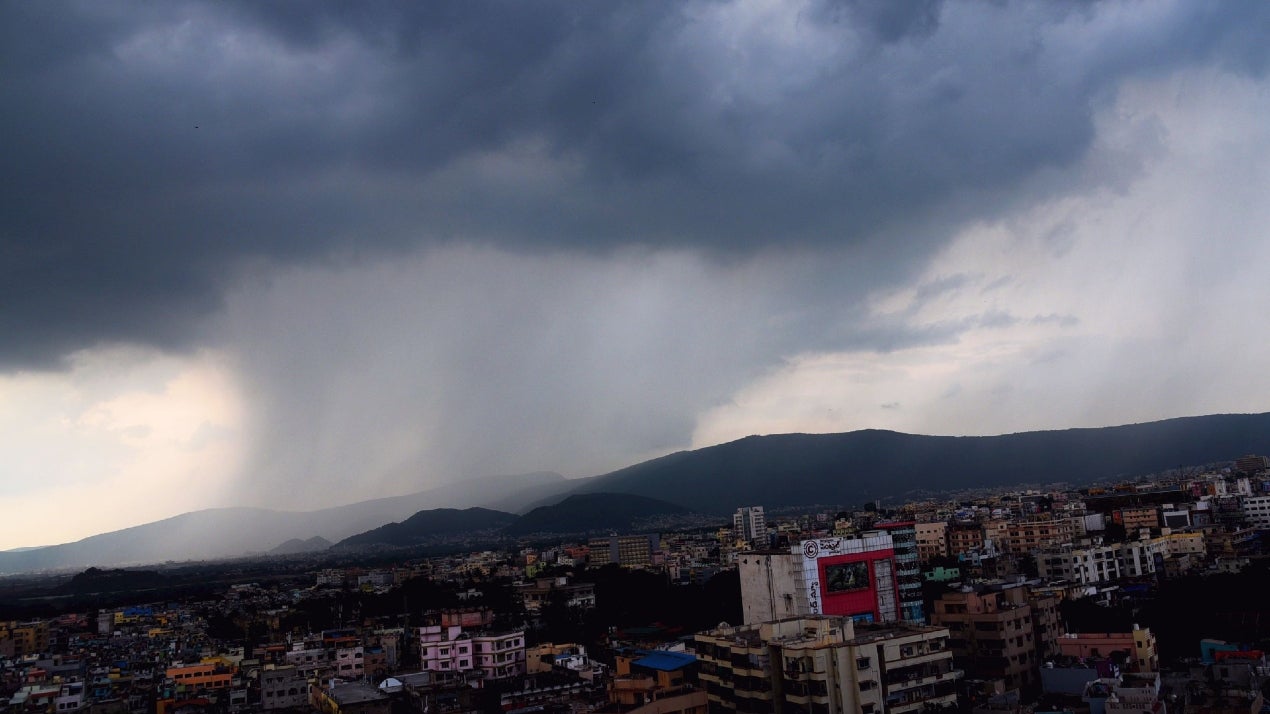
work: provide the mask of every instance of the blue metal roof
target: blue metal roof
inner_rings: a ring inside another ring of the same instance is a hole
[[[637,660],[633,660],[632,664],[638,666],[660,671],[675,671],[695,663],[698,659],[693,655],[683,653],[662,651],[651,652]]]

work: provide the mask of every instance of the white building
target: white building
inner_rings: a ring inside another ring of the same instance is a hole
[[[747,552],[738,554],[737,561],[742,592],[743,622],[748,625],[797,617],[810,614],[802,558],[790,552],[769,552]]]
[[[1270,528],[1270,496],[1250,496],[1243,499],[1242,506],[1245,518],[1250,526],[1262,529]]]
[[[1102,545],[1086,548],[1066,548],[1042,552],[1037,556],[1038,574],[1044,579],[1060,579],[1081,584],[1092,584],[1108,582],[1127,577],[1138,577],[1155,573],[1155,555],[1167,556],[1170,552],[1168,541],[1163,537],[1110,545]]]
[[[526,673],[526,659],[524,630],[495,634],[486,633],[473,636],[472,640],[475,650],[476,667],[481,671],[483,680],[498,680],[514,678]]]
[[[767,529],[763,506],[758,506],[737,508],[733,518],[733,537],[746,541],[755,547],[765,547],[767,543]]]

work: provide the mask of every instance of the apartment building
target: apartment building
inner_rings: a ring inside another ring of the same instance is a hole
[[[1207,555],[1207,549],[1203,534],[1196,532],[1175,532],[1163,536],[1159,539],[1163,544],[1168,556],[1190,555],[1202,559]]]
[[[291,666],[269,667],[260,673],[261,704],[264,710],[286,709],[305,706],[308,701],[308,682],[297,667]]]
[[[1133,532],[1141,528],[1155,529],[1160,527],[1160,509],[1156,506],[1142,506],[1138,507],[1126,507],[1112,511],[1112,522],[1121,525],[1129,532]]]
[[[483,682],[509,679],[525,674],[527,669],[526,658],[525,638],[523,629],[499,633],[481,633],[472,635],[471,640],[474,652],[474,662]]]
[[[43,621],[20,622],[14,621],[0,622],[0,651],[11,652],[11,656],[20,657],[44,652],[49,648],[50,638],[48,623]]]
[[[981,525],[977,523],[952,523],[947,530],[947,545],[949,554],[955,556],[982,550],[984,546],[984,531]]]
[[[727,627],[695,635],[691,646],[701,662],[700,679],[706,690],[711,711],[761,712],[823,712],[835,714],[906,714],[934,706],[954,705],[956,680],[961,677],[946,646],[948,632],[944,628],[909,625],[882,625],[858,624],[847,618],[821,615],[736,627]]]
[[[1072,542],[1075,529],[1071,518],[1052,518],[1044,516],[1007,524],[1002,546],[1006,552],[1015,555],[1026,555],[1044,549],[1058,547]]]
[[[967,678],[1000,681],[1004,690],[1013,690],[1031,686],[1038,681],[1037,636],[1034,625],[1032,608],[1027,599],[1028,592],[1025,587],[967,588],[943,594],[934,604],[933,623],[950,631],[948,645],[959,667],[965,669]]]
[[[417,628],[417,633],[419,644],[421,670],[438,673],[465,673],[474,670],[474,648],[470,636],[464,635],[462,626],[457,625],[430,625]]]
[[[949,551],[947,538],[948,524],[942,521],[930,523],[917,522],[915,526],[915,533],[919,560],[923,565],[935,558],[947,556]]]
[[[1242,499],[1243,514],[1247,524],[1255,528],[1264,529],[1270,529],[1270,496],[1249,496]]]
[[[640,535],[612,536],[589,539],[589,565],[594,567],[615,563],[623,567],[642,568],[652,564],[652,555],[660,549],[660,536],[656,534],[644,534]]]
[[[744,541],[757,548],[761,548],[767,545],[768,530],[766,524],[763,506],[751,506],[737,509],[733,516],[732,534],[734,538]]]
[[[361,644],[349,646],[337,647],[334,651],[333,663],[334,669],[338,677],[346,679],[360,679],[365,676],[364,649]]]
[[[527,669],[524,630],[496,633],[480,631],[468,632],[458,625],[431,625],[417,628],[422,670],[441,675],[443,679],[461,679],[476,687],[484,682],[507,679],[525,674]]]
[[[1156,573],[1157,559],[1161,562],[1170,554],[1170,543],[1166,537],[1084,548],[1065,548],[1040,553],[1037,557],[1038,574],[1043,578],[1068,581],[1083,584],[1105,583],[1119,579],[1149,576]],[[1194,542],[1188,539],[1180,547],[1194,548]]]

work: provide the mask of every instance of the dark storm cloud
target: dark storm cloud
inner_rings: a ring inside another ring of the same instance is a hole
[[[218,310],[226,283],[247,265],[346,258],[439,242],[476,241],[521,250],[605,251],[627,244],[696,248],[719,256],[852,244],[881,259],[873,273],[879,282],[921,262],[954,221],[1003,211],[1037,173],[1073,165],[1090,145],[1092,107],[1124,77],[1202,61],[1252,73],[1265,70],[1268,5],[1256,2],[1162,6],[859,2],[819,4],[755,19],[751,6],[709,3],[6,3],[0,10],[0,127],[7,141],[0,168],[0,354],[0,365],[33,367],[102,341],[129,341],[174,347],[190,343],[202,318]],[[1141,23],[1114,20],[1141,12]]]

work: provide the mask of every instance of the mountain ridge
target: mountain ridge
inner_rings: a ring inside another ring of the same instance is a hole
[[[875,429],[832,434],[795,434],[755,435],[695,450],[681,451],[620,469],[590,480],[571,493],[602,491],[650,496],[672,496],[675,502],[706,513],[725,513],[744,505],[793,506],[814,502],[849,504],[902,495],[917,490],[942,491],[1032,483],[1066,482],[1080,484],[1122,476],[1137,476],[1173,468],[1231,460],[1246,453],[1270,453],[1270,413],[1207,415],[1107,427],[1080,427],[989,436],[930,436]],[[727,472],[727,488],[721,488],[715,475]]]
[[[231,557],[261,551],[294,538],[319,536],[335,542],[436,507],[462,508],[533,498],[516,509],[526,514],[535,507],[559,503],[571,495],[591,493],[630,494],[669,501],[698,513],[725,514],[741,505],[794,506],[821,503],[849,505],[921,491],[941,491],[1055,482],[1079,484],[1231,460],[1250,453],[1270,454],[1270,413],[1195,416],[1106,427],[1078,427],[987,436],[931,436],[876,429],[830,434],[755,435],[695,450],[682,450],[593,477],[571,480],[549,472],[479,479],[481,488],[453,484],[399,497],[377,499],[311,512],[272,511],[256,508],[205,509],[94,536],[68,544],[0,552],[0,573],[91,566],[110,566]]]
[[[196,510],[87,537],[68,543],[0,552],[0,574],[48,570],[65,570],[96,566],[144,565],[169,561],[204,560],[264,554],[275,545],[298,539],[320,537],[333,543],[389,522],[404,520],[420,510],[439,505],[442,500],[472,507],[492,498],[514,501],[519,490],[568,485],[559,473],[540,471],[528,473],[485,477],[458,484],[447,484],[400,496],[379,498],[310,511],[288,511],[254,507],[219,507]]]

